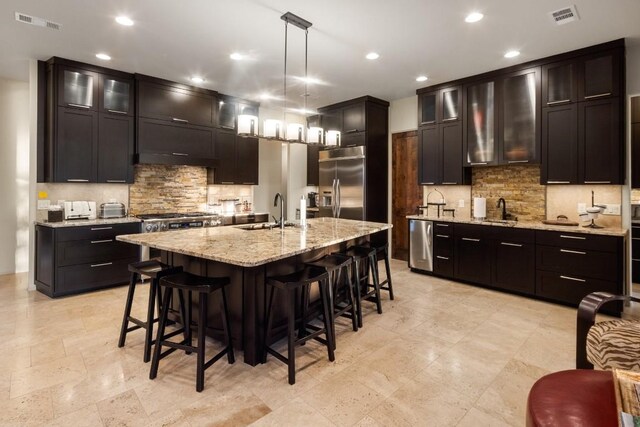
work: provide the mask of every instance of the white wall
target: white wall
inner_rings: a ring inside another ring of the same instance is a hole
[[[23,272],[29,270],[29,83],[0,78],[0,221],[0,274]]]
[[[281,191],[282,158],[281,151],[281,143],[277,141],[259,139],[259,185],[254,186],[253,197],[253,207],[256,212],[267,212],[277,217],[279,214],[279,208],[273,208],[273,200],[276,193]]]

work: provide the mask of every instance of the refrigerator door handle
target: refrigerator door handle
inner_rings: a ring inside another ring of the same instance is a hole
[[[337,198],[336,191],[336,180],[334,177],[332,184],[332,202],[331,200],[332,215],[335,219],[336,215]]]
[[[338,218],[340,217],[341,205],[341,190],[340,181],[338,178],[336,182],[337,198],[337,213],[336,217]]]

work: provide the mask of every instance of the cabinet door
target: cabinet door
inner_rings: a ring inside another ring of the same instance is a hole
[[[472,166],[479,165],[487,165],[497,163],[496,115],[495,106],[495,95],[496,89],[494,81],[489,81],[469,85],[466,88],[466,108],[465,133],[466,165]]]
[[[307,144],[307,186],[319,186],[319,164],[318,162],[319,158],[320,144]]]
[[[425,125],[435,124],[438,118],[437,115],[437,110],[438,92],[432,92],[419,95],[419,113],[418,122],[420,126]]]
[[[222,128],[229,129],[236,129],[236,117],[237,103],[227,100],[220,100],[218,103],[218,126]]]
[[[570,104],[542,109],[542,155],[541,184],[578,184],[578,166],[577,108],[577,104]]]
[[[258,185],[259,169],[259,147],[258,138],[236,136],[236,161],[237,178],[236,183],[246,185]]]
[[[80,110],[79,109],[58,107],[57,135],[55,149],[55,182],[96,182],[97,178],[97,167],[98,119],[97,112]]]
[[[365,104],[363,103],[353,105],[349,106],[343,108],[343,133],[346,134],[361,132],[366,131],[365,114]]]
[[[461,280],[475,283],[488,285],[491,280],[491,254],[489,241],[483,238],[475,237],[456,236],[455,257],[455,278]]]
[[[418,171],[418,175],[419,184],[424,185],[440,184],[439,171],[440,160],[438,126],[430,126],[432,127],[420,128],[418,152],[419,158]]]
[[[336,109],[332,110],[328,110],[322,113],[322,124],[325,131],[335,130],[342,132],[343,130],[343,124],[342,122],[343,118],[341,109]]]
[[[213,145],[214,137],[212,128],[182,125],[159,120],[139,119],[139,130],[138,149],[139,153],[145,153],[167,155],[186,158],[191,157],[195,158],[210,159],[214,157]]]
[[[632,162],[631,166],[632,182],[632,189],[640,188],[640,123],[631,123],[631,150]],[[640,259],[640,254],[637,258]],[[640,270],[638,273],[640,274]]]
[[[620,78],[620,50],[614,50],[584,57],[579,59],[579,74],[578,95],[579,101],[586,101],[619,96]]]
[[[66,66],[57,66],[58,78],[58,105],[66,107],[81,108],[91,110],[97,110],[98,106],[98,96],[99,74],[84,70]]]
[[[218,165],[215,169],[214,176],[214,183],[219,184],[236,184],[236,136],[234,132],[222,130],[218,130],[216,134],[216,156],[218,160]]]
[[[99,118],[98,161],[98,182],[105,183],[133,183],[133,170],[134,138],[135,130],[133,117],[110,115],[112,114],[101,114]]]
[[[442,159],[441,164],[442,171],[441,173],[442,179],[441,183],[445,185],[460,185],[465,184],[463,177],[463,158],[462,123],[459,121],[453,122],[439,125],[440,150]]]
[[[549,64],[542,67],[542,106],[553,106],[577,101],[577,61],[571,60]]]
[[[104,75],[101,77],[100,92],[100,110],[105,113],[125,115],[133,115],[134,109],[134,84],[132,79],[126,79]]]
[[[605,100],[579,103],[578,160],[579,158],[578,169],[580,182],[587,184],[623,184],[624,180],[621,168],[621,156],[623,143],[621,139],[620,126],[621,120],[619,110],[619,98],[612,98]]]
[[[461,87],[453,87],[451,88],[444,89],[439,92],[439,110],[438,121],[444,123],[461,119],[462,91]]]
[[[214,98],[210,95],[174,86],[141,81],[138,85],[138,115],[147,118],[169,121],[180,124],[187,124],[209,126],[214,126]]]
[[[340,146],[345,147],[366,146],[366,132],[360,132],[358,133],[353,133],[343,134],[341,137]]]
[[[499,240],[495,242],[493,265],[493,276],[492,285],[503,289],[531,294],[535,293],[535,252],[533,243],[525,243],[517,241],[505,241]]]
[[[500,126],[500,139],[502,146],[500,152],[500,162],[508,164],[525,163],[536,163],[539,157],[540,123],[540,75],[539,68],[535,68],[518,72],[504,77],[501,81]]]

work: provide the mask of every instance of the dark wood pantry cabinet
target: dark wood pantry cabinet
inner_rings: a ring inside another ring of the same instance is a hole
[[[77,62],[54,57],[46,63],[45,127],[45,143],[39,156],[39,180],[47,182],[80,182],[133,183],[134,125],[134,84],[133,75]]]
[[[231,185],[235,184],[244,185],[258,185],[259,181],[259,140],[255,137],[248,137],[237,135],[235,131],[230,129],[217,129],[217,142],[216,147],[218,159],[218,164],[215,169],[210,168],[208,174],[208,182],[212,184]]]

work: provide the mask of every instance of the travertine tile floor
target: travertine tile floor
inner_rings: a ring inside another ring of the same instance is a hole
[[[324,348],[312,342],[299,350],[296,386],[288,386],[286,366],[270,357],[267,363],[253,368],[241,362],[242,353],[233,366],[222,360],[207,371],[205,389],[201,394],[194,391],[195,357],[176,352],[161,363],[158,379],[148,380],[149,365],[142,362],[142,331],[130,333],[125,349],[116,346],[126,291],[126,286],[52,301],[38,292],[26,292],[26,275],[0,276],[0,425],[138,426],[267,425],[325,426],[338,425],[378,426],[429,425],[492,426],[523,425],[527,393],[534,381],[548,372],[574,368],[575,309],[528,299],[409,272],[404,262],[392,261],[396,301],[383,300],[383,316],[367,309],[362,330],[352,333],[347,319],[339,320],[336,362],[328,362]],[[141,287],[137,295],[137,315],[144,313],[147,288]]]

